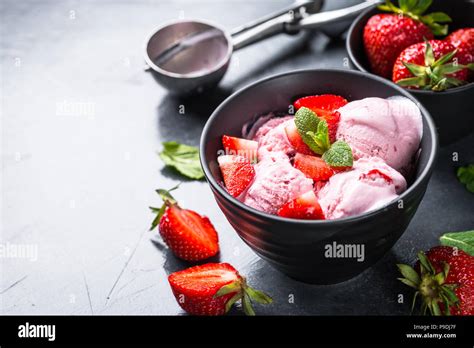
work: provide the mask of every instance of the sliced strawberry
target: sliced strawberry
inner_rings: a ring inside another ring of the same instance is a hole
[[[232,196],[237,197],[247,188],[252,181],[255,175],[255,171],[251,163],[244,157],[240,156],[228,155],[218,156],[218,161],[221,171],[223,177],[224,183],[228,191]]]
[[[333,169],[321,158],[319,157],[300,154],[296,154],[294,161],[294,167],[298,169],[302,172],[308,177],[316,181],[324,181],[329,179],[334,173]]]
[[[336,134],[340,118],[340,113],[335,111],[349,102],[346,99],[340,96],[327,94],[325,95],[321,95],[309,96],[301,98],[295,101],[294,106],[298,109],[302,107],[306,107],[310,109],[317,114],[317,116],[327,121],[330,140],[333,143],[336,139]]]
[[[330,113],[322,113],[320,117],[326,121],[328,125],[328,132],[331,143],[336,141],[336,135],[340,119],[340,114],[338,111],[334,111]]]
[[[267,295],[257,290],[250,288],[247,284],[245,278],[240,275],[234,267],[227,263],[211,263],[192,267],[169,275],[168,280],[174,295],[179,305],[187,312],[194,315],[222,315],[226,313],[236,301],[241,300],[246,314],[251,315],[255,314],[251,306],[251,300],[264,304],[272,303],[272,299]]]
[[[257,154],[258,142],[256,141],[223,135],[222,138],[222,143],[227,155],[238,155],[242,156],[246,158],[251,162],[256,162]]]
[[[300,153],[309,155],[313,155],[314,153],[303,140],[298,131],[295,122],[291,122],[285,127],[285,131],[287,136],[290,143],[297,152]]]
[[[319,117],[323,117],[323,115],[330,114],[334,111],[348,103],[346,99],[340,96],[328,94],[318,95],[304,97],[297,100],[294,103],[295,108],[298,109],[302,107],[306,107],[310,109],[316,113]]]
[[[284,217],[299,219],[318,220],[325,219],[324,214],[318,202],[315,193],[312,191],[310,191],[288,202],[279,209],[278,215]]]
[[[200,215],[193,211],[181,208],[176,204],[172,204],[166,210],[160,221],[159,228],[160,234],[165,242],[177,257],[187,261],[198,261],[206,259],[215,255],[219,252],[218,237],[216,230],[208,218]]]

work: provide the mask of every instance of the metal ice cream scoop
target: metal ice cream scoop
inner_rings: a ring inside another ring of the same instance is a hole
[[[381,0],[368,0],[362,3],[342,9],[317,13],[322,7],[323,0],[300,0],[286,8],[229,32],[216,25],[206,21],[190,20],[179,20],[162,26],[153,32],[147,41],[145,49],[145,60],[159,83],[170,91],[177,94],[188,94],[217,85],[224,75],[228,67],[233,52],[249,45],[280,33],[295,34],[304,29],[319,29],[331,36],[339,36],[347,27],[353,18],[366,9],[383,1]]]

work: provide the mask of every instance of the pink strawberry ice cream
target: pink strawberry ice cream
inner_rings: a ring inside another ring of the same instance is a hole
[[[259,161],[272,156],[276,153],[283,153],[287,155],[293,154],[294,150],[287,137],[285,130],[286,125],[290,122],[293,122],[293,116],[285,116],[287,117],[273,118],[271,119],[259,128],[253,140],[258,141],[259,144],[257,154]]]
[[[374,156],[380,157],[390,166],[399,171],[407,167],[410,163],[419,147],[422,135],[422,120],[420,110],[411,100],[401,97],[393,97],[388,99],[376,98],[367,98],[351,102],[339,109],[340,117],[336,138],[347,142],[351,147],[355,159]]]
[[[293,140],[295,135],[291,132],[292,142],[288,137],[290,133],[285,128],[294,122],[294,116],[274,117],[271,113],[252,128],[249,138],[258,143],[257,151],[258,163],[254,164],[255,174],[251,182],[239,199],[249,206],[261,211],[273,214],[279,214],[279,210],[287,203],[313,190],[326,219],[336,219],[365,213],[379,208],[396,199],[399,194],[406,190],[407,182],[402,174],[407,172],[419,148],[422,135],[422,117],[419,109],[411,100],[401,97],[393,97],[388,99],[368,98],[350,102],[338,109],[340,120],[337,129],[336,138],[347,143],[351,149],[354,160],[352,168],[334,171],[317,153],[307,154],[296,158],[308,161],[302,166],[294,160],[298,150],[291,145],[301,146]],[[320,175],[324,175],[329,169],[329,176],[320,179]]]
[[[300,171],[292,166],[288,157],[283,152],[276,152],[264,158],[255,165],[256,174],[253,183],[248,190],[244,199],[244,203],[258,210],[273,214],[276,213],[281,206],[290,200],[313,189],[313,180],[309,179]]]
[[[368,157],[360,159],[355,162],[351,171],[343,172],[335,175],[330,178],[328,183],[318,192],[319,203],[325,215],[326,219],[335,219],[359,214],[379,208],[393,200],[406,189],[406,180],[401,174],[386,164],[382,159],[375,157]]]

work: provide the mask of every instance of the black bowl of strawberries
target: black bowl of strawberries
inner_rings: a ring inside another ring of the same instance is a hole
[[[434,124],[425,108],[417,105],[418,101],[404,89],[377,76],[352,70],[302,70],[275,76],[259,81],[233,94],[216,109],[207,122],[201,136],[200,157],[202,167],[218,205],[231,225],[246,244],[261,257],[288,276],[304,282],[322,284],[338,283],[354,277],[375,263],[392,247],[408,226],[422,199],[434,166],[438,143]]]
[[[442,144],[448,144],[474,131],[474,104],[471,99],[474,95],[474,2],[468,0],[450,1],[423,0],[413,1],[400,0],[397,6],[388,0],[384,5],[367,10],[355,20],[349,30],[346,45],[353,68],[366,72],[370,72],[386,78],[408,89],[430,112],[435,121]]]

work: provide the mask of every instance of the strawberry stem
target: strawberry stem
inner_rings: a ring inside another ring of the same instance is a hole
[[[171,206],[172,205],[177,205],[177,201],[174,198],[170,193],[170,192],[175,190],[178,189],[180,184],[179,184],[174,187],[168,190],[162,189],[157,189],[155,192],[162,198],[163,202],[164,202],[160,208],[153,207],[149,207],[152,212],[156,215],[154,219],[151,224],[150,231],[156,228],[160,222],[161,219],[167,208]]]
[[[418,257],[420,264],[420,269],[421,277],[411,266],[401,264],[397,265],[404,278],[397,278],[402,282],[407,285],[416,289],[412,303],[412,314],[418,295],[422,298],[421,312],[425,315],[428,309],[432,315],[441,315],[443,314],[440,308],[440,303],[444,304],[445,310],[444,315],[450,315],[450,307],[454,307],[459,306],[459,300],[454,291],[457,285],[453,284],[445,284],[449,271],[449,265],[445,263],[441,272],[437,273],[427,256],[420,250]]]
[[[442,91],[448,88],[459,86],[466,82],[449,76],[449,75],[465,69],[470,69],[469,65],[464,65],[453,62],[449,63],[455,56],[458,50],[456,49],[435,60],[431,44],[427,41],[425,41],[425,56],[424,58],[425,66],[403,61],[403,65],[407,68],[414,77],[411,77],[398,80],[396,83],[401,86],[408,87],[416,87],[436,91]]]
[[[255,315],[255,311],[254,311],[252,306],[252,302],[256,302],[262,304],[268,304],[272,303],[272,298],[263,292],[252,288],[248,285],[245,277],[240,276],[239,280],[225,285],[218,290],[214,296],[214,297],[218,297],[226,295],[232,293],[236,293],[227,301],[225,310],[226,314],[230,309],[237,301],[241,300],[242,307],[246,315],[253,316]]]
[[[448,32],[448,25],[439,23],[445,23],[453,21],[448,15],[442,12],[436,12],[425,15],[423,15],[430,6],[433,0],[419,0],[415,1],[403,0],[398,1],[400,7],[396,7],[390,0],[386,0],[385,4],[379,5],[377,9],[384,11],[406,16],[412,19],[423,23],[430,28],[434,35],[446,35]]]

